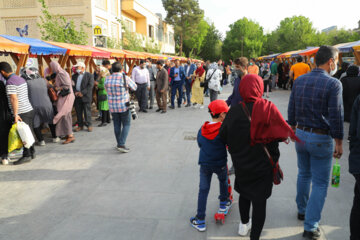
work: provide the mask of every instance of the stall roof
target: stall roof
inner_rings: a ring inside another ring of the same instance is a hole
[[[107,51],[103,51],[98,49],[94,47],[82,45],[74,45],[78,47],[92,52],[91,56],[95,58],[110,58],[111,54],[111,53]]]
[[[278,56],[276,57],[279,58],[289,58],[293,55],[291,54],[295,54],[303,50],[295,50],[297,51],[292,51],[281,54]]]
[[[344,45],[340,45],[342,46],[337,47],[341,53],[345,53],[352,52],[354,51],[353,47],[356,46],[360,45],[360,40],[358,41],[347,43]]]
[[[125,57],[127,58],[142,59],[146,59],[146,57],[143,53],[139,52],[132,51],[128,50],[122,50],[124,51],[126,55]]]
[[[303,56],[309,56],[317,52],[319,48],[320,47],[310,47],[306,49],[294,54],[292,54],[292,57]]]
[[[275,53],[277,54],[273,54],[262,57],[265,59],[271,59],[276,57],[281,54],[279,53]]]
[[[98,49],[102,51],[109,52],[110,52],[111,55],[109,56],[112,58],[124,58],[126,54],[123,50],[119,49],[112,49],[99,47],[95,47]]]
[[[83,57],[92,56],[92,51],[81,48],[76,45],[67,43],[54,42],[50,41],[46,41],[47,43],[60,47],[67,49],[67,54],[70,56],[74,56]]]
[[[354,51],[360,51],[360,44],[358,45],[353,47]]]
[[[62,55],[66,54],[67,50],[63,48],[55,46],[45,42],[38,39],[30,38],[25,38],[16,36],[0,35],[1,36],[15,42],[26,44],[30,45],[30,53],[36,55]]]
[[[20,43],[12,41],[3,37],[0,37],[0,52],[14,53],[23,54],[27,54],[30,46],[27,44]]]

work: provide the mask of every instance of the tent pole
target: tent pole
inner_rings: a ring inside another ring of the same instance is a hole
[[[355,60],[356,65],[358,65],[359,67],[360,63],[360,51],[356,51],[355,49],[354,54],[355,58],[356,62]]]
[[[43,56],[39,55],[37,56],[38,64],[38,69],[40,73],[41,77],[44,77],[44,71],[42,57]]]

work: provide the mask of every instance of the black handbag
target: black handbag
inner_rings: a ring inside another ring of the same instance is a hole
[[[64,97],[70,94],[70,92],[71,92],[69,88],[62,88],[60,91],[59,95],[63,97]]]
[[[273,169],[272,168],[273,174],[273,182],[275,185],[279,185],[283,179],[284,177],[283,172],[280,166],[278,161],[275,163],[270,153],[267,148],[263,143],[262,145],[264,150],[266,154],[269,159],[271,165]],[[250,123],[251,123],[251,117],[248,109],[244,102],[241,102],[242,108],[247,116]]]
[[[211,79],[216,71],[216,69],[214,69],[214,71],[210,77],[211,78],[205,79],[205,81],[200,83],[200,87],[206,88],[205,87],[207,88],[208,86],[208,84]]]
[[[98,97],[98,101],[106,101],[107,99],[107,95],[99,95]]]

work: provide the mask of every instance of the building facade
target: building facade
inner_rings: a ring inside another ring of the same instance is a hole
[[[148,44],[157,44],[161,49],[161,53],[166,53],[175,54],[174,32],[172,27],[164,22],[161,17],[153,13],[134,0],[45,0],[51,14],[60,14],[69,20],[73,20],[77,24],[85,22],[93,26],[100,25],[104,36],[120,41],[122,37],[122,30],[120,22],[117,20],[122,20],[126,28],[134,32],[142,40],[143,48]],[[37,38],[41,39],[41,33],[37,25],[40,21],[41,11],[41,4],[36,0],[0,0],[0,34],[12,35],[19,36],[17,28],[23,29],[27,24],[28,28],[28,37]],[[85,28],[89,37],[88,44],[95,45],[95,38],[93,28]]]

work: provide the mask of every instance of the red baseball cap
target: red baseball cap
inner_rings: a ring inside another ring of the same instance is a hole
[[[229,108],[227,104],[224,100],[215,100],[210,103],[208,107],[212,115],[220,114],[225,112],[226,114],[229,110]]]

